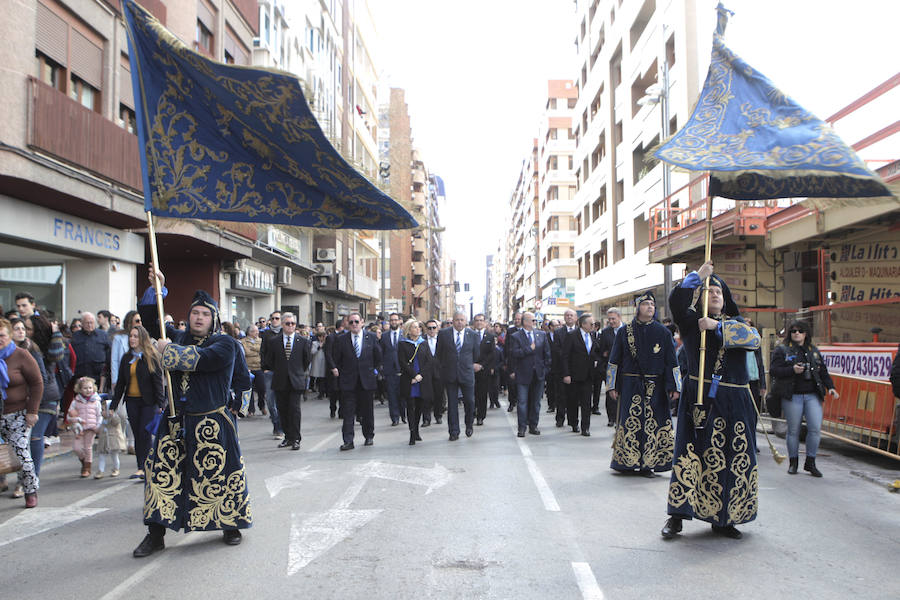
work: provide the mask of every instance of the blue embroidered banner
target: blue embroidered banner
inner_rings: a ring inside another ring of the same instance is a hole
[[[323,134],[305,99],[298,78],[279,71],[222,64],[206,58],[189,49],[133,0],[124,0],[123,8],[127,29],[141,155],[146,210],[160,216],[293,225],[324,228],[403,229],[418,226],[415,220],[404,208],[371,183],[344,160]]]
[[[710,194],[740,200],[803,197],[853,198],[892,196],[884,184],[833,130],[775,87],[769,80],[726,47],[723,38],[729,12],[719,3],[717,28],[713,38],[712,58],[707,77],[696,106],[684,127],[652,153],[662,161],[690,170],[710,171]]]

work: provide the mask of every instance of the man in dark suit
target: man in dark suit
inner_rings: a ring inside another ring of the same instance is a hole
[[[397,356],[397,350],[402,334],[400,330],[401,318],[399,314],[393,312],[389,317],[390,329],[382,333],[380,341],[383,359],[383,369],[382,373],[384,377],[385,389],[388,400],[389,412],[392,426],[397,426],[400,421],[406,424],[406,410],[405,399],[401,400],[397,394],[400,374],[400,368]]]
[[[366,446],[373,446],[374,426],[373,391],[377,388],[376,371],[382,364],[381,347],[375,334],[369,331],[363,331],[361,314],[352,311],[347,318],[349,332],[336,337],[332,354],[334,366],[331,373],[337,378],[342,397],[341,409],[343,420],[343,443],[340,447],[341,451],[354,449],[354,429],[357,412],[360,414],[362,430]]]
[[[564,325],[556,329],[553,336],[558,356],[557,370],[553,373],[557,391],[556,396],[556,427],[563,427],[567,417],[570,426],[577,426],[577,405],[575,399],[570,396],[570,385],[563,383],[562,366],[562,352],[563,344],[567,334],[577,329],[577,312],[571,308],[564,311]]]
[[[573,432],[579,432],[578,408],[581,412],[580,433],[586,437],[590,436],[591,403],[594,368],[600,348],[593,330],[593,316],[589,313],[584,313],[578,320],[576,329],[566,334],[563,342],[561,367],[563,384],[569,386],[568,395],[575,405],[574,411],[568,413]]]
[[[607,312],[607,319],[608,325],[600,332],[598,342],[600,346],[600,351],[598,357],[598,369],[602,369],[604,376],[604,381],[610,354],[614,344],[617,332],[623,325],[620,311],[616,308],[610,308]],[[617,419],[617,414],[618,404],[617,400],[612,398],[609,390],[607,390],[605,404],[607,412],[608,426],[613,427]],[[595,408],[599,409],[599,405]]]
[[[272,371],[272,388],[275,394],[280,422],[285,436],[278,448],[289,447],[293,450],[299,450],[301,437],[300,431],[301,419],[301,397],[306,388],[306,373],[308,373],[311,356],[309,339],[301,336],[296,332],[297,320],[291,312],[286,312],[281,315],[281,333],[270,337],[266,340],[265,369]]]
[[[431,403],[426,405],[423,409],[423,427],[430,426],[433,413],[436,424],[441,424],[444,410],[444,388],[441,376],[441,365],[437,358],[437,339],[439,328],[438,320],[432,319],[425,323],[425,338],[428,350],[432,358],[432,375],[431,379],[433,391]]]
[[[517,407],[518,389],[516,383],[512,379],[511,374],[513,373],[512,366],[512,357],[510,351],[510,346],[509,341],[514,334],[521,328],[522,318],[522,313],[516,313],[514,317],[514,325],[507,329],[504,351],[505,356],[507,376],[510,377],[510,384],[508,387],[508,402],[509,400],[508,412],[512,412]]]
[[[335,331],[327,336],[325,341],[324,350],[326,366],[326,386],[328,393],[330,408],[330,417],[334,418],[338,410],[341,397],[340,387],[336,377],[332,374],[335,367],[333,356],[333,352],[335,341],[338,336],[345,334],[345,319],[341,318],[335,324]]]
[[[476,362],[482,368],[475,375],[475,411],[476,425],[481,426],[486,416],[488,395],[496,364],[495,348],[496,344],[495,336],[486,329],[486,320],[484,314],[477,314],[473,318],[474,332],[478,339],[478,358]]]
[[[540,400],[544,387],[544,383],[551,365],[550,344],[546,334],[534,328],[534,314],[527,312],[522,315],[522,328],[508,339],[507,344],[513,367],[511,376],[518,390],[518,437],[525,437],[526,425],[531,435],[541,435],[538,426],[540,411]]]
[[[449,441],[458,440],[460,430],[458,406],[460,396],[463,400],[465,415],[466,437],[473,435],[474,413],[474,395],[475,373],[480,370],[478,340],[474,332],[466,327],[467,321],[465,314],[457,311],[453,316],[452,326],[439,331],[437,342],[437,356],[441,366],[441,376],[447,396]]]
[[[512,378],[518,389],[518,397],[519,437],[525,437],[525,427],[533,435],[541,435],[537,422],[541,416],[541,395],[544,389],[544,382],[550,370],[550,341],[545,333],[534,328],[534,314],[527,312],[522,315],[522,328],[512,335],[507,342],[512,363]]]
[[[558,319],[552,319],[543,324],[542,329],[548,336],[550,342],[551,358],[551,365],[549,374],[545,382],[545,391],[547,399],[547,413],[557,412],[558,408],[565,414],[565,402],[558,403],[558,397],[561,392],[561,350],[562,346],[561,341],[556,338],[556,330],[560,327]]]

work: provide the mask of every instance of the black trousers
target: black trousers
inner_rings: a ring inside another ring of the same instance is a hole
[[[618,418],[618,401],[611,398],[609,391],[606,391],[606,397],[605,404],[606,406],[608,423],[616,423]]]
[[[570,403],[570,387],[572,386],[563,383],[561,377],[555,377],[554,380],[556,392],[556,424],[561,426],[565,422],[568,414],[568,422],[570,426],[573,425],[573,418],[577,419],[577,414],[572,415],[572,407]]]
[[[474,392],[475,398],[475,418],[483,420],[486,416],[487,410],[487,403],[491,377],[484,369],[475,374],[475,388]]]
[[[356,386],[353,390],[342,390],[341,399],[341,409],[343,422],[342,433],[344,443],[354,442],[354,430],[357,412],[360,416],[361,424],[364,439],[370,439],[374,437],[374,420],[373,391],[364,389],[358,380]]]
[[[266,408],[266,397],[267,393],[266,378],[263,370],[254,370],[252,373],[254,377],[252,386],[256,396],[256,404],[261,412]],[[251,413],[255,413],[255,407],[252,400],[247,410]]]
[[[491,407],[495,407],[499,408],[500,377],[499,373],[495,368],[494,374],[489,377],[489,384],[488,393]]]
[[[575,427],[579,425],[578,412],[580,409],[581,415],[580,424],[582,432],[590,430],[593,383],[591,380],[577,382],[573,381],[568,387],[568,417],[570,426]]]
[[[289,442],[297,441],[301,440],[300,428],[301,424],[301,406],[302,390],[291,390],[274,390],[276,398],[276,404],[282,429],[285,435],[285,440]]]
[[[445,411],[445,395],[443,383],[437,376],[432,376],[432,398],[423,402],[422,414],[423,422],[431,422],[432,413],[435,419],[441,418]]]
[[[595,375],[592,382],[592,409],[599,412],[600,406],[600,400],[602,392],[602,388],[605,381],[605,373]]]
[[[403,399],[406,407],[408,427],[410,432],[411,438],[419,435],[419,422],[422,416],[425,402],[422,397],[407,397]]]
[[[545,389],[548,409],[555,410],[565,410],[565,403],[558,402],[558,400],[560,393],[558,389],[562,382],[555,371],[550,371],[546,378]]]
[[[512,377],[508,377],[508,395],[509,405],[513,407],[517,406],[518,394],[518,386],[516,382]]]

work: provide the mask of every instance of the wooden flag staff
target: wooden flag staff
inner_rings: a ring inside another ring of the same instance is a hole
[[[162,287],[160,280],[156,275],[158,268],[158,254],[153,219],[151,212],[146,211],[147,218],[151,256],[151,262],[152,278],[154,285],[159,322],[160,334],[161,339],[167,339],[165,324],[165,316],[163,304]],[[173,391],[171,381],[171,377],[169,371],[164,369],[166,377],[166,386],[168,398],[169,412],[169,416],[173,418],[176,416]]]

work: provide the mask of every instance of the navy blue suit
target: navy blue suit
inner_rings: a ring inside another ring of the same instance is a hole
[[[518,429],[523,432],[527,427],[532,430],[536,430],[540,413],[540,400],[544,387],[544,381],[551,368],[551,356],[550,341],[544,332],[536,329],[532,330],[535,346],[533,350],[526,330],[520,329],[508,338],[507,342],[511,371],[515,376],[514,381],[518,391]]]
[[[458,436],[460,431],[459,423],[458,400],[461,393],[464,405],[467,435],[471,435],[474,419],[474,386],[475,382],[474,363],[478,361],[480,353],[478,338],[473,330],[466,328],[461,333],[461,348],[457,352],[456,341],[457,331],[452,327],[448,327],[438,332],[437,347],[437,359],[441,366],[441,379],[447,394],[448,410],[448,431],[451,436]]]
[[[400,419],[406,415],[406,398],[398,394],[399,377],[401,371],[398,360],[398,345],[403,336],[399,328],[395,331],[389,330],[383,333],[380,342],[383,358],[383,373],[385,384],[385,389],[388,400],[389,412],[392,424],[397,424]],[[395,333],[397,340],[396,344],[392,341]]]
[[[367,331],[359,332],[361,352],[358,358],[354,347],[354,334],[351,332],[335,337],[332,352],[333,366],[339,370],[338,385],[342,393],[341,402],[341,410],[343,421],[342,433],[344,444],[353,442],[355,420],[358,411],[360,416],[363,435],[367,440],[374,438],[374,412],[372,400],[373,392],[377,387],[376,372],[382,361],[382,350],[376,335]]]

